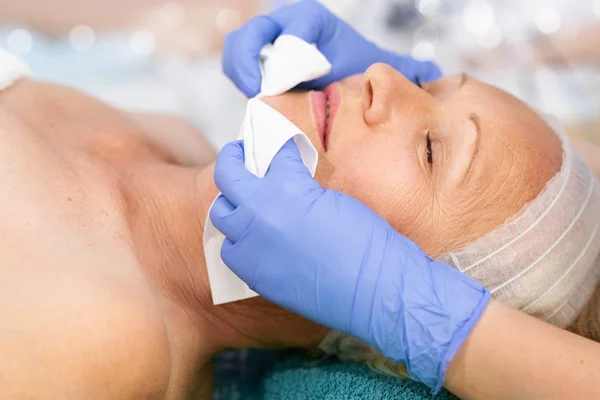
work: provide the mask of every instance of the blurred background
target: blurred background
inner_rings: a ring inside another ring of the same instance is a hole
[[[220,51],[225,34],[254,16],[294,2],[290,0],[52,0],[0,0],[0,44],[25,59],[38,79],[69,85],[96,96],[113,105],[126,110],[168,113],[183,117],[201,129],[215,146],[219,147],[237,136],[246,100],[220,72]],[[572,135],[600,142],[600,0],[321,0],[334,12],[346,20],[365,36],[382,46],[400,53],[412,54],[416,58],[437,60],[445,74],[464,72],[509,91],[537,108],[559,116]]]

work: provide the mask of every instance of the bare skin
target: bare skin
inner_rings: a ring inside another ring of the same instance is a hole
[[[0,369],[0,398],[181,399],[211,396],[209,359],[222,349],[246,347],[315,347],[328,331],[259,298],[214,307],[211,300],[202,247],[202,231],[209,206],[217,193],[212,178],[214,153],[191,126],[162,116],[126,115],[71,89],[24,80],[0,94],[0,227],[2,263],[0,267],[0,349],[4,362]],[[443,249],[454,228],[460,212],[483,212],[494,206],[502,190],[510,211],[494,212],[496,220],[485,219],[457,237],[479,235],[503,222],[505,213],[513,213],[538,192],[559,167],[555,162],[556,143],[541,120],[531,120],[527,106],[492,88],[471,80],[456,92],[460,78],[446,78],[420,90],[380,65],[344,83],[342,103],[327,152],[321,150],[317,178],[322,185],[355,195],[428,250]],[[293,94],[267,100],[309,134],[319,148],[306,95]],[[472,140],[474,128],[468,117],[473,111],[479,114],[482,134],[477,173],[460,189],[456,186],[464,167],[460,151],[470,146],[459,140]],[[423,133],[426,127],[435,139],[433,165],[428,165]],[[493,180],[486,171],[500,172],[504,180]],[[528,134],[510,131],[513,126],[525,127]],[[513,116],[513,120],[501,122],[503,112]],[[378,177],[377,170],[392,170]]]
[[[451,391],[464,399],[485,400],[516,399],[536,400],[557,399],[600,399],[600,344],[543,322],[493,300],[448,368],[445,385]]]
[[[429,254],[437,255],[479,237],[495,228],[537,196],[546,183],[560,168],[562,161],[561,145],[552,130],[525,104],[502,91],[466,76],[448,77],[417,87],[399,73],[384,64],[375,64],[362,76],[351,77],[339,83],[342,101],[325,150],[318,136],[311,110],[310,93],[296,93],[265,99],[306,133],[319,152],[319,163],[315,177],[323,185],[352,195],[371,207],[392,224],[394,228],[417,243]],[[431,163],[428,162],[427,133],[431,141]],[[468,165],[474,152],[473,165]]]
[[[0,271],[0,309],[4,317],[0,325],[0,346],[5,363],[0,369],[0,398],[56,398],[175,399],[208,397],[211,391],[208,361],[219,350],[240,347],[307,347],[316,345],[327,331],[259,298],[213,308],[204,264],[201,238],[207,210],[217,191],[212,181],[212,168],[203,163],[216,155],[197,133],[188,130],[164,131],[160,140],[132,118],[73,90],[24,80],[0,95],[1,177],[4,185],[0,197],[3,221],[0,225],[2,264]]]

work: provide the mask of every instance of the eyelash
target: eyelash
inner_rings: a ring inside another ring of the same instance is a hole
[[[433,164],[432,144],[431,142],[430,133],[431,132],[427,132],[426,140],[427,142],[427,161],[429,164]]]
[[[422,89],[423,89],[419,76],[415,76],[415,82],[416,86],[417,86]]]
[[[428,164],[432,165],[433,163],[433,159],[432,144],[430,136],[430,132],[428,131],[426,136],[427,150],[427,160]],[[419,76],[415,76],[415,83],[418,88],[423,89]]]

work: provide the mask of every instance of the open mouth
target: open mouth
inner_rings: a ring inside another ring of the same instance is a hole
[[[319,139],[320,137],[324,152],[328,150],[332,129],[340,102],[340,93],[338,85],[334,83],[325,88],[323,91],[315,91],[311,93],[311,99],[314,117],[316,123]]]
[[[326,111],[324,127],[324,131],[325,139],[327,138],[327,134],[328,130],[330,113],[330,104],[329,99],[330,98],[326,97]]]

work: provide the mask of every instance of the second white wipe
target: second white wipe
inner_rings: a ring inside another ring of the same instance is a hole
[[[286,92],[301,83],[313,80],[328,74],[331,70],[332,66],[323,54],[314,46],[293,35],[281,35],[271,44],[266,45],[260,52],[260,68],[262,76],[261,89],[259,96],[275,96]]]
[[[249,100],[239,138],[244,141],[245,167],[251,172],[261,178],[265,176],[273,158],[281,148],[289,139],[293,138],[299,150],[303,162],[314,177],[318,157],[318,153],[306,135],[294,124],[273,108],[261,101],[257,97],[278,95],[286,92],[303,82],[314,80],[330,72],[331,65],[315,46],[293,36],[282,34],[275,42],[264,47],[260,54],[260,65],[262,76],[261,92],[256,98]],[[214,226],[207,215],[204,234],[204,249],[210,285],[214,304],[220,304],[249,298],[257,295],[225,265],[220,256],[221,248],[225,238]]]
[[[261,178],[265,176],[274,157],[282,147],[289,139],[293,138],[299,150],[303,162],[314,177],[318,159],[318,153],[306,135],[297,127],[280,113],[257,98],[248,101],[246,115],[241,128],[240,137],[244,142],[245,167],[255,175]],[[225,265],[220,256],[221,248],[225,238],[223,234],[215,228],[209,217],[207,217],[204,234],[204,249],[211,290],[214,304],[221,304],[253,297],[257,295]]]

